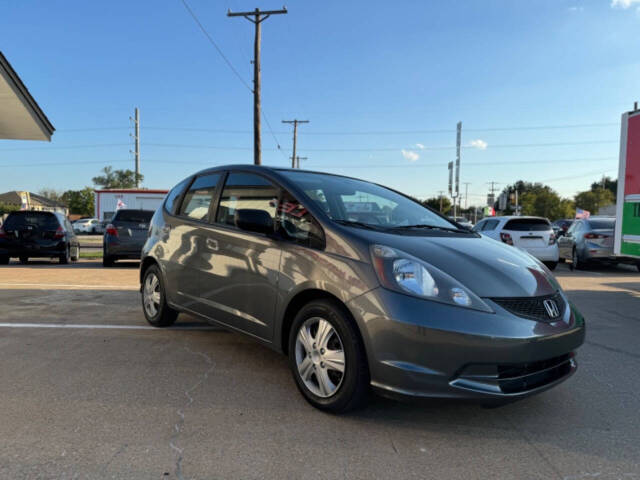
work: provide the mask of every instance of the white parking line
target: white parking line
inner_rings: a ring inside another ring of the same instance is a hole
[[[112,329],[135,330],[154,330],[158,331],[167,330],[218,330],[220,329],[213,326],[188,326],[183,327],[177,326],[165,328],[159,328],[151,326],[139,325],[118,325],[96,324],[74,324],[52,323],[18,323],[0,322],[0,328],[48,328],[71,329]]]
[[[7,286],[37,287],[60,288],[94,289],[111,289],[134,290],[138,290],[140,285],[91,285],[85,284],[81,285],[71,284],[60,284],[38,283],[0,283],[0,287]]]

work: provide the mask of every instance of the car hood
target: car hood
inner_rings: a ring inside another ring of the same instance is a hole
[[[472,235],[432,236],[399,235],[373,232],[367,232],[370,241],[375,237],[375,242],[401,250],[432,265],[453,277],[480,297],[525,297],[547,295],[561,289],[559,284],[547,268],[529,254],[519,249],[485,237]]]

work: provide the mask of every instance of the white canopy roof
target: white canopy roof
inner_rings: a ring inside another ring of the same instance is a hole
[[[50,141],[55,129],[38,105],[2,53],[0,51],[0,139],[33,140],[41,140]]]

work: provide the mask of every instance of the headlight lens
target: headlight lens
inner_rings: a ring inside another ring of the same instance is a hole
[[[373,245],[371,251],[373,264],[381,284],[385,287],[393,290],[427,299],[462,307],[493,313],[490,307],[476,295],[450,276],[433,266],[402,251],[381,245]]]

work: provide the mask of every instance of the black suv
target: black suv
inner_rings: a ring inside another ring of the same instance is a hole
[[[79,258],[79,243],[71,225],[64,215],[57,213],[37,211],[16,211],[9,214],[0,228],[0,264],[8,264],[11,257],[18,257],[21,263],[27,263],[30,257],[45,257],[58,258],[61,264],[66,264]]]

